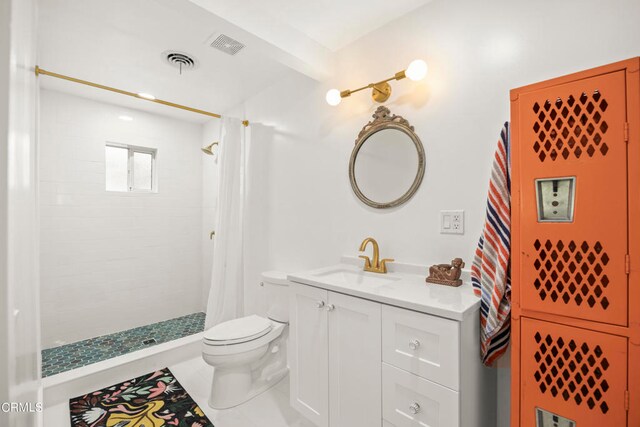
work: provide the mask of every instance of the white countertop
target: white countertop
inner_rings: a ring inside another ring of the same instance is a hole
[[[424,275],[396,271],[385,274],[363,272],[361,266],[344,263],[313,270],[289,274],[287,279],[290,281],[399,307],[460,321],[471,315],[477,315],[480,305],[480,298],[475,296],[470,282],[466,281],[459,287],[452,287],[434,284],[426,283]],[[343,279],[339,276],[349,276],[349,279]],[[359,277],[363,280],[359,281],[355,277]],[[468,277],[465,273],[462,278]]]

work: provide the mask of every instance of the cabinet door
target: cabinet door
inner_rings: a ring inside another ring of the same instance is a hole
[[[381,304],[336,293],[330,292],[328,309],[329,317],[329,371],[330,421],[331,427],[368,427],[381,426]]]
[[[519,173],[519,179],[514,182],[514,191],[521,199],[514,198],[513,212],[519,219],[520,227],[513,233],[520,246],[519,250],[514,250],[514,262],[519,265],[519,276],[513,279],[519,285],[521,309],[626,326],[628,322],[628,279],[625,260],[628,252],[627,181],[628,170],[627,145],[625,141],[626,103],[626,79],[624,70],[521,94],[519,98],[519,126],[516,130],[518,143],[513,152],[514,169]],[[553,216],[559,211],[573,206],[573,217],[567,220],[568,215]],[[552,190],[544,190],[539,179],[544,179]],[[573,179],[573,194],[568,191],[572,188],[566,179]],[[563,190],[558,191],[562,178],[566,183]],[[561,206],[546,211],[546,206]]]
[[[627,365],[627,338],[539,320],[521,317],[521,348],[520,359],[521,393],[520,397],[521,413],[521,427],[537,427],[536,408],[540,408],[573,420],[578,427],[627,426],[627,411],[625,407],[628,374]]]
[[[290,404],[307,418],[319,427],[328,427],[328,339],[327,314],[326,307],[328,291],[308,286],[293,283],[290,287],[290,335],[289,339],[290,391]]]

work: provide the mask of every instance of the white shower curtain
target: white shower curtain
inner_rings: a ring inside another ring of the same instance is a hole
[[[247,160],[249,131],[239,119],[223,118],[219,154],[218,204],[215,230],[212,275],[206,315],[205,328],[209,328],[217,324],[243,315],[243,291],[244,285],[243,268],[244,208],[246,196],[246,181],[245,177]]]

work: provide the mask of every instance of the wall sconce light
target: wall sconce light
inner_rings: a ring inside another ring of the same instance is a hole
[[[371,83],[358,89],[340,91],[337,89],[330,89],[326,95],[326,100],[329,105],[336,106],[341,102],[342,98],[347,97],[356,92],[366,89],[372,89],[372,97],[374,101],[381,103],[386,101],[391,96],[392,90],[388,82],[394,80],[400,80],[406,77],[414,81],[422,80],[426,76],[428,68],[426,62],[420,59],[416,59],[410,63],[406,70],[401,71],[397,73],[392,77],[375,83]]]

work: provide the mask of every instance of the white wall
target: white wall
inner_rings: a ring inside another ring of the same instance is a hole
[[[43,348],[97,336],[201,311],[202,277],[202,172],[201,153],[202,126],[44,89],[41,93],[40,118],[40,147],[41,259]],[[104,145],[108,141],[157,148],[158,193],[125,193],[105,191]],[[122,121],[117,117],[124,114],[133,117],[134,121]]]
[[[36,84],[35,73],[36,2],[32,0],[0,1],[0,175],[0,278],[0,402],[34,403],[41,401],[40,374],[38,283],[37,220],[37,203]],[[3,410],[0,414],[0,425],[15,427],[32,427],[42,425],[41,413],[5,413]]]
[[[263,153],[253,158],[261,171],[252,170],[251,185],[261,204],[254,206],[262,223],[261,245],[266,248],[255,262],[264,267],[291,271],[335,263],[341,254],[355,254],[362,239],[370,235],[379,240],[382,255],[402,261],[423,264],[448,261],[459,255],[470,265],[484,217],[487,188],[493,152],[504,120],[509,120],[509,89],[640,54],[640,3],[636,0],[579,0],[523,2],[515,1],[435,0],[424,7],[368,35],[339,52],[335,79],[320,84],[293,73],[232,111],[234,115],[271,127],[270,135],[251,143]],[[418,56],[426,59],[430,67],[428,78],[419,84],[407,80],[391,83],[394,93],[386,106],[412,122],[426,149],[426,174],[421,188],[409,203],[396,209],[379,211],[365,207],[351,194],[347,167],[356,136],[377,106],[366,92],[353,95],[335,109],[324,103],[325,91],[332,87],[353,88],[393,75]],[[466,231],[463,236],[438,234],[439,211],[443,209],[465,209]],[[258,293],[256,266],[245,282],[247,311],[263,312],[265,307]],[[508,426],[508,368],[501,371],[501,426]]]

